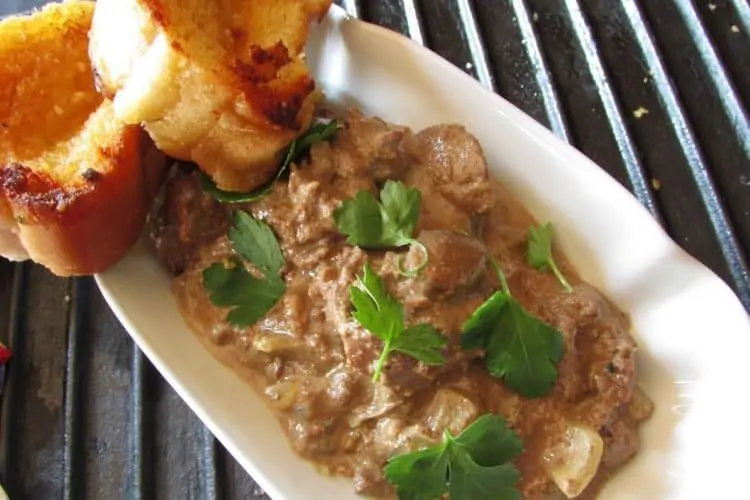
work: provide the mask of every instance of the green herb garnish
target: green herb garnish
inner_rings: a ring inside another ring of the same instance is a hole
[[[402,182],[389,180],[381,190],[379,202],[368,190],[359,190],[353,199],[346,200],[334,211],[334,219],[340,233],[346,236],[349,244],[370,249],[378,249],[416,245],[422,252],[425,257],[417,268],[407,271],[402,270],[402,274],[413,277],[427,265],[428,255],[426,247],[412,236],[420,216],[421,194],[417,188],[407,188]]]
[[[310,127],[307,131],[294,141],[290,145],[283,163],[274,178],[260,187],[248,193],[233,192],[220,189],[207,174],[201,172],[201,182],[203,191],[209,194],[219,201],[226,203],[248,203],[257,201],[268,195],[273,189],[274,184],[286,175],[292,163],[296,161],[315,143],[328,140],[337,132],[339,125],[337,119],[327,123],[318,123]]]
[[[255,219],[244,211],[235,211],[233,217],[232,226],[228,235],[235,251],[243,258],[252,264],[254,268],[263,277],[257,277],[247,269],[242,259],[236,256],[230,259],[229,266],[219,262],[206,269],[203,274],[204,287],[209,291],[211,301],[215,306],[232,308],[225,319],[233,325],[242,328],[251,326],[271,310],[284,294],[286,287],[280,274],[285,262],[278,242],[270,227],[265,223]]]
[[[557,365],[564,355],[564,339],[562,333],[533,316],[512,296],[505,277],[494,259],[492,263],[501,282],[501,290],[496,292],[474,312],[472,316],[463,326],[461,345],[464,349],[480,348],[485,350],[485,363],[488,370],[494,377],[503,378],[508,387],[525,397],[531,398],[545,396],[552,388],[557,378]]]
[[[383,350],[378,360],[372,379],[378,381],[389,355],[395,351],[408,355],[428,365],[438,365],[446,363],[441,350],[447,343],[446,338],[436,329],[428,324],[420,324],[407,328],[405,326],[404,310],[401,304],[388,294],[381,279],[371,268],[369,264],[365,264],[362,276],[358,277],[357,284],[350,287],[351,302],[354,308],[353,316],[359,324],[384,342]]]
[[[438,500],[447,492],[451,500],[520,500],[520,493],[516,487],[521,474],[511,462],[524,450],[521,441],[500,416],[485,414],[477,419],[455,438],[445,430],[442,443],[420,451],[391,458],[385,468],[385,477],[395,488],[400,500]]]
[[[532,266],[540,270],[550,269],[567,292],[571,293],[573,288],[559,269],[554,258],[552,251],[553,231],[552,224],[549,223],[543,226],[532,226],[529,231],[529,239],[527,257],[527,262]]]

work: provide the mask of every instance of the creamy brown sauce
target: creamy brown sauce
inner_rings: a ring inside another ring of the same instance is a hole
[[[562,440],[570,421],[596,429],[605,441],[605,452],[596,484],[634,454],[638,447],[637,425],[651,414],[651,401],[636,388],[635,348],[627,317],[590,285],[582,282],[561,254],[557,261],[576,289],[568,295],[551,273],[534,270],[525,263],[528,229],[535,222],[520,202],[497,182],[490,181],[480,144],[460,127],[437,126],[417,134],[352,111],[346,116],[345,128],[332,143],[314,145],[309,159],[293,169],[288,182],[279,182],[269,197],[242,208],[270,224],[279,239],[287,264],[283,272],[288,290],[277,306],[252,328],[237,329],[223,321],[227,311],[212,306],[202,283],[203,269],[233,253],[225,235],[230,210],[200,192],[197,174],[178,170],[168,181],[164,201],[152,222],[152,236],[158,253],[175,277],[174,290],[186,320],[215,357],[249,381],[269,401],[296,452],[333,474],[351,476],[357,491],[374,496],[395,496],[381,473],[388,458],[437,442],[446,428],[455,434],[486,412],[501,413],[524,441],[525,451],[515,463],[521,472],[520,489],[525,499],[559,498],[561,494],[550,478],[545,462]],[[566,351],[554,389],[547,397],[523,399],[487,373],[479,352],[466,352],[457,348],[462,324],[499,285],[486,264],[488,254],[496,258],[507,275],[512,293],[529,311],[564,333]],[[397,273],[397,256],[405,254],[407,264],[421,258],[414,250],[372,252],[349,246],[336,229],[332,215],[341,202],[365,188],[376,194],[384,179],[399,179],[422,192],[422,211],[416,234],[429,250],[429,266],[414,280]],[[389,291],[405,305],[407,324],[429,322],[449,337],[445,366],[427,367],[400,353],[390,357],[380,384],[371,382],[373,368],[383,344],[351,319],[349,289],[367,261],[385,281]]]

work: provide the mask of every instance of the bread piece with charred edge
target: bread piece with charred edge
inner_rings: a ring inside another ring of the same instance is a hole
[[[311,22],[322,19],[332,0],[99,0],[92,27],[91,56],[101,91],[114,98],[116,115],[130,124],[142,123],[160,149],[171,156],[195,162],[223,189],[239,191],[251,190],[268,180],[278,168],[284,148],[310,125],[318,95],[305,63],[303,51],[307,40]]]
[[[114,106],[97,92],[88,54],[90,28],[95,4],[86,0],[49,5],[31,15],[13,17],[0,22],[0,254],[13,259],[31,258],[62,276],[91,274],[104,270],[122,257],[140,235],[148,207],[155,193],[164,160],[141,127],[128,125],[115,117]]]

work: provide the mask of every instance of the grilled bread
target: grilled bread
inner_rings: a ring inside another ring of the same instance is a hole
[[[174,157],[195,162],[223,189],[239,191],[249,190],[267,181],[279,165],[284,148],[310,125],[318,92],[305,64],[303,51],[312,21],[322,19],[332,0],[98,0],[91,34],[91,55],[101,92],[113,98],[117,117],[131,124],[142,123],[160,150]]]
[[[148,136],[139,126],[126,124],[115,116],[113,104],[103,99],[96,89],[88,55],[90,30],[95,3],[86,1],[73,1],[60,4],[51,4],[31,15],[14,17],[0,22],[0,254],[13,259],[32,258],[60,276],[92,274],[107,268],[123,256],[140,235],[148,207],[155,192],[164,158],[154,147]]]

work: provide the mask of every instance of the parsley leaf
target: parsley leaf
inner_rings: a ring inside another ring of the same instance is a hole
[[[387,181],[381,191],[381,201],[384,211],[383,242],[395,246],[400,246],[411,243],[413,234],[419,218],[421,206],[421,194],[418,189],[414,188],[407,189],[401,181]]]
[[[383,350],[378,360],[372,379],[377,381],[390,354],[395,351],[401,352],[429,365],[439,365],[446,362],[441,350],[448,342],[437,329],[427,324],[421,324],[406,328],[403,306],[388,294],[381,279],[372,269],[369,264],[365,264],[362,276],[358,277],[357,285],[350,287],[351,302],[354,308],[353,317],[361,325],[384,342]]]
[[[339,232],[347,236],[347,243],[352,245],[373,248],[381,248],[391,246],[391,242],[383,243],[383,207],[368,190],[359,190],[353,199],[345,200],[334,212],[334,219],[337,225]]]
[[[395,487],[400,500],[430,500],[439,499],[447,492],[452,500],[520,500],[520,493],[515,486],[521,475],[511,462],[524,450],[518,437],[508,426],[501,416],[486,414],[481,416],[456,437],[445,431],[442,443],[420,451],[391,458],[385,468],[385,477]]]
[[[233,216],[233,224],[229,231],[228,236],[236,251],[268,277],[270,275],[277,276],[285,263],[279,244],[271,228],[265,223],[254,218],[244,211],[236,211]]]
[[[265,184],[248,193],[226,191],[219,188],[211,178],[206,173],[201,173],[201,183],[203,191],[209,194],[219,201],[226,203],[248,203],[257,201],[268,195],[273,189],[274,184],[286,175],[292,163],[299,159],[314,143],[325,141],[333,137],[339,128],[338,120],[333,120],[327,123],[318,123],[312,126],[298,138],[290,144],[283,163],[274,178]]]
[[[355,320],[372,333],[383,340],[393,335],[397,331],[403,329],[404,321],[404,312],[402,306],[386,292],[383,282],[374,272],[369,264],[365,264],[362,276],[357,278],[357,286],[350,287],[351,302],[354,308],[353,316]]]
[[[447,471],[449,463],[449,458],[446,452],[446,443],[434,447],[425,449],[414,453],[397,456],[391,459],[386,466],[385,475],[388,481],[395,486],[400,500],[431,500],[440,498],[446,491]]]
[[[445,363],[445,359],[441,351],[447,342],[445,337],[434,327],[428,324],[419,324],[408,328],[399,336],[394,339],[393,350],[401,352],[421,361],[427,365],[440,365]]]
[[[334,119],[326,123],[320,122],[313,125],[295,141],[291,144],[283,165],[287,167],[296,160],[315,143],[329,140],[334,136],[340,127],[338,120]]]
[[[464,349],[480,348],[485,350],[485,365],[492,376],[503,379],[508,387],[525,397],[532,398],[544,396],[552,389],[557,378],[557,365],[564,355],[564,340],[561,332],[528,313],[511,294],[504,276],[494,259],[493,264],[501,282],[502,289],[494,293],[485,303],[480,306],[463,326],[461,345]]]
[[[204,285],[211,293],[211,301],[215,306],[232,308],[227,315],[226,320],[233,325],[240,327],[247,327],[254,324],[273,308],[285,291],[284,282],[279,278],[264,280],[257,278],[248,272],[239,259],[234,259],[228,268],[222,263],[215,263],[204,271]]]
[[[368,190],[359,190],[354,198],[346,200],[334,211],[334,219],[341,234],[347,236],[347,242],[351,245],[374,249],[418,245],[425,258],[416,269],[402,272],[409,277],[414,276],[427,265],[427,250],[421,242],[412,237],[419,218],[421,206],[421,194],[417,188],[407,188],[402,182],[388,180],[381,191],[379,202]]]
[[[557,378],[557,364],[562,358],[564,351],[563,339],[561,333],[528,313],[515,299],[511,297],[488,343],[486,362],[491,374],[496,377],[504,377],[506,384],[524,397],[539,397],[548,393],[552,388]]]
[[[227,265],[221,262],[212,265],[203,271],[203,283],[210,295],[211,302],[218,307],[232,308],[225,319],[232,325],[243,328],[254,324],[272,309],[284,294],[286,287],[280,273],[285,263],[278,243],[270,227],[263,222],[255,219],[246,212],[236,210],[228,235],[235,251],[252,264],[263,277],[258,277],[250,272],[239,257],[234,256]]]
[[[573,288],[559,269],[554,259],[552,251],[553,230],[551,222],[543,226],[532,226],[529,231],[529,239],[527,257],[527,262],[532,266],[540,270],[551,269],[554,274],[568,294],[572,292]]]

